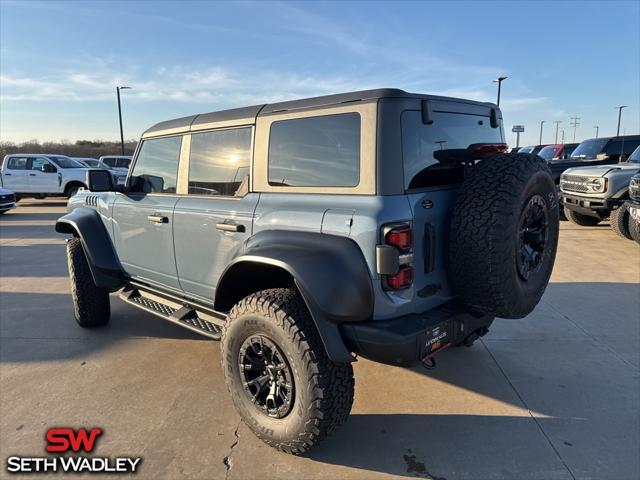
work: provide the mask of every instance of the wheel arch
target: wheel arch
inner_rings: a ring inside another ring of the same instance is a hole
[[[124,273],[105,227],[98,213],[92,209],[80,207],[57,220],[55,227],[56,233],[71,234],[80,239],[84,251],[96,286],[112,290],[116,290],[124,285]]]
[[[65,195],[68,194],[69,190],[73,187],[76,186],[80,188],[87,188],[87,185],[83,182],[79,180],[69,180],[64,186],[63,191]]]
[[[285,287],[297,289],[308,308],[321,337],[329,358],[335,362],[352,361],[351,354],[344,344],[339,329],[339,323],[369,320],[372,316],[374,299],[371,279],[362,252],[353,240],[343,237],[309,232],[279,231],[262,231],[249,239],[235,258],[222,274],[217,287],[214,303],[217,310],[227,311],[242,298],[256,291],[277,287]]]

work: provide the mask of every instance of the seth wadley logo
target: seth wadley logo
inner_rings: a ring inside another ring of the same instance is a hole
[[[135,473],[141,462],[142,457],[119,457],[113,458],[85,456],[81,455],[75,456],[47,457],[30,457],[10,456],[7,460],[7,472],[12,473],[49,473],[54,472],[77,473]],[[96,446],[97,440],[104,431],[100,428],[89,429],[81,428],[76,431],[71,428],[52,428],[47,431],[45,437],[47,442],[46,451],[50,453],[64,454],[70,451],[77,453],[81,451],[91,453]]]

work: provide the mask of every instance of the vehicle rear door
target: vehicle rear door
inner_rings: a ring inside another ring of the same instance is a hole
[[[2,177],[4,187],[15,192],[30,192],[28,182],[28,168],[29,158],[22,156],[11,156],[6,161],[7,163],[4,167]]]
[[[143,140],[125,193],[117,193],[113,209],[115,247],[119,258],[125,270],[131,277],[145,282],[179,290],[173,245],[174,217],[174,208],[178,200],[176,189],[177,185],[178,167],[182,144],[182,136],[170,136]]]
[[[260,195],[249,191],[249,176],[253,127],[235,127],[190,134],[190,141],[188,171],[188,195],[181,196],[176,205],[174,215],[174,235],[176,262],[180,285],[185,292],[209,302],[213,300],[217,283],[221,275],[245,241],[252,233],[254,212]]]
[[[36,157],[30,159],[28,175],[28,183],[31,192],[46,193],[54,193],[60,191],[60,178],[58,174],[58,167],[53,164],[50,160],[45,157]],[[49,166],[48,168],[52,171],[42,171],[45,164],[54,167],[52,170]]]
[[[446,263],[448,253],[447,238],[452,209],[455,202],[457,187],[462,180],[462,167],[455,163],[450,165],[441,163],[436,152],[447,150],[467,149],[470,145],[478,143],[504,143],[501,126],[491,127],[491,108],[460,104],[453,102],[432,102],[431,123],[423,123],[420,110],[405,110],[401,115],[402,153],[403,157],[405,190],[413,214],[414,256],[414,282],[417,298],[413,299],[421,303],[423,308],[429,308],[431,302],[440,303],[452,294],[447,284]]]

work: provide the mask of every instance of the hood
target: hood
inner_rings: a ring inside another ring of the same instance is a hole
[[[565,171],[565,174],[585,176],[596,177],[602,177],[613,171],[620,170],[633,170],[637,171],[640,170],[640,164],[636,163],[620,163],[620,164],[593,166],[571,168]]]

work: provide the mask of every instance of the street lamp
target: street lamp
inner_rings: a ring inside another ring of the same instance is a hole
[[[119,118],[119,122],[121,142],[121,152],[123,156],[125,153],[123,130],[122,116],[121,109],[120,90],[130,89],[133,87],[123,86],[116,86],[117,96],[118,110]]]
[[[497,102],[498,107],[500,105],[500,101],[501,85],[502,81],[503,81],[509,77],[506,76],[501,76],[494,80],[493,79],[493,83],[498,83]]]
[[[595,136],[596,140],[598,138],[599,130],[599,126],[595,125],[597,126],[592,127],[596,129],[596,138]]]
[[[627,106],[621,105],[621,106],[614,107],[619,110],[618,123],[617,128],[617,132],[616,136],[619,136],[621,121],[621,113],[623,108],[627,108]]]
[[[539,145],[542,145],[542,140],[543,124],[547,121],[542,120],[541,122],[540,120],[540,132]]]

